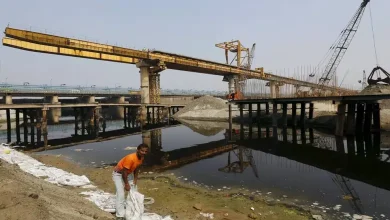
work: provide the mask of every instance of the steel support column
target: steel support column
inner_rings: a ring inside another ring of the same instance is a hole
[[[149,76],[149,85],[150,99],[150,103],[153,104],[160,104],[160,74],[158,73],[150,73]]]

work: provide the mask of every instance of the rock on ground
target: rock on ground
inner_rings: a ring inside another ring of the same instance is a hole
[[[5,219],[12,220],[21,219],[25,220],[46,219],[66,220],[70,219],[74,220],[111,219],[115,219],[112,215],[101,210],[91,202],[84,198],[75,191],[49,183],[42,179],[37,178],[21,170],[15,165],[11,165],[3,161],[0,165],[0,195],[0,219]]]

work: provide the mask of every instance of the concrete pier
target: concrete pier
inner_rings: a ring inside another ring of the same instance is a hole
[[[12,96],[10,95],[6,95],[4,96],[3,97],[3,104],[13,104],[12,100]]]
[[[108,110],[108,114],[112,116],[110,117],[113,119],[123,119],[124,117],[124,107],[122,106],[109,106],[107,112]],[[115,97],[110,97],[105,100],[108,103],[116,103],[118,104],[129,103],[125,101],[125,97],[123,96],[117,96]]]
[[[274,81],[270,81],[269,83],[270,91],[271,98],[279,98],[280,96],[280,87],[278,83],[279,82]]]
[[[83,97],[79,97],[78,100],[79,103],[87,103],[89,104],[96,103],[95,98],[95,96],[81,96]]]
[[[140,81],[141,89],[140,87],[141,93],[141,117],[145,119],[147,114],[145,104],[149,104],[150,103],[149,86],[149,81],[150,65],[142,61],[136,64],[136,66],[140,69],[139,74],[140,72]]]
[[[49,110],[48,118],[49,122],[56,123],[58,123],[61,116],[62,115],[61,108],[53,108]],[[45,103],[56,104],[61,104],[61,102],[59,102],[59,100],[58,96],[47,96],[49,97],[45,97]]]
[[[275,82],[271,81],[270,80],[269,86],[270,84],[269,88],[270,86],[270,94],[271,98],[277,98],[276,91],[276,87]]]
[[[236,78],[233,74],[232,76],[229,76],[228,79],[228,86],[229,94],[234,93],[235,91],[235,84]]]

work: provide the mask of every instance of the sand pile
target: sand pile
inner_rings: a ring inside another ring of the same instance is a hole
[[[370,85],[363,89],[360,93],[360,95],[377,95],[390,94],[390,85]],[[382,100],[382,101],[381,105],[380,103],[381,109],[390,109],[390,100]]]
[[[209,120],[228,120],[229,115],[227,101],[222,99],[209,96],[203,96],[189,103],[172,117],[184,119]],[[237,108],[234,106],[232,115],[234,118],[237,114]]]

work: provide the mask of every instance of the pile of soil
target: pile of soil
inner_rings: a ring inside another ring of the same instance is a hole
[[[228,107],[227,101],[220,98],[216,98],[208,95],[199,98],[189,103],[183,108],[174,115],[173,117],[177,119],[181,118],[184,119],[209,120],[227,121],[229,116]],[[236,112],[235,110],[233,117],[235,117]]]
[[[24,172],[16,165],[11,165],[4,161],[0,160],[0,195],[0,219],[5,219],[9,220],[18,219],[28,220],[45,219],[54,219],[58,220],[62,219],[66,220],[70,219],[79,220],[89,220],[98,219],[103,220],[114,219],[113,215],[99,209],[96,205],[84,198],[74,189],[57,186]]]
[[[390,94],[390,85],[370,85],[365,88],[358,94],[362,95],[377,95]],[[380,103],[381,109],[390,109],[390,100],[382,100],[381,105]]]

